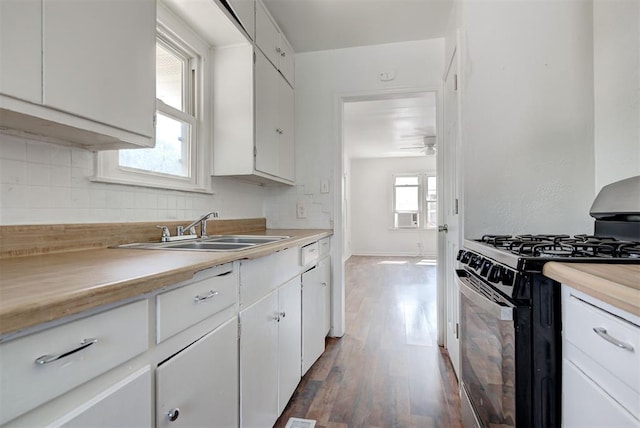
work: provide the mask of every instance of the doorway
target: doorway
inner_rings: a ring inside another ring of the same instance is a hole
[[[343,248],[334,270],[338,283],[344,283],[344,263],[351,255],[368,256],[415,256],[435,263],[438,251],[437,207],[439,203],[436,184],[439,176],[437,157],[441,126],[441,104],[439,88],[418,89],[390,92],[342,95],[337,97],[336,104],[340,126],[338,163],[342,167],[336,173],[335,182],[341,182],[335,201],[337,215],[334,227],[336,238]],[[437,344],[443,344],[443,309],[438,296],[437,315]],[[344,306],[344,289],[341,296],[334,296],[334,317],[340,312],[340,301]],[[407,196],[418,195],[414,205],[407,204]],[[334,329],[334,335],[340,336],[339,329]],[[439,282],[437,294],[442,293]],[[340,324],[334,319],[334,327]]]

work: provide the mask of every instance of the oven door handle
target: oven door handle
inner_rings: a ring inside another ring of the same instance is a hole
[[[513,321],[513,307],[505,306],[490,300],[476,291],[469,285],[469,281],[466,276],[466,272],[456,272],[456,281],[458,284],[460,292],[475,304],[490,314],[496,319],[503,321]]]

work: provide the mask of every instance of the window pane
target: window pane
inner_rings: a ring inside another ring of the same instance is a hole
[[[395,211],[419,211],[418,186],[414,187],[396,187],[396,204]]]
[[[121,166],[177,176],[190,177],[189,160],[191,125],[175,119],[158,112],[156,128],[156,146],[151,149],[119,150],[119,162]]]
[[[426,227],[429,228],[436,228],[437,226],[437,204],[434,202],[427,202],[427,212]]]
[[[434,176],[431,176],[427,177],[427,201],[435,201],[437,200],[437,196],[436,177]]]
[[[156,45],[156,97],[165,103],[179,110],[184,111],[183,100],[183,85],[185,60],[158,42]]]
[[[395,185],[418,185],[419,183],[419,178],[416,176],[412,176],[408,177],[396,177],[395,180]]]

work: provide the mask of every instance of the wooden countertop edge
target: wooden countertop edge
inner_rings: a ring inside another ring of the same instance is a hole
[[[640,316],[640,289],[626,285],[616,280],[615,274],[608,278],[602,276],[593,272],[588,272],[583,270],[588,264],[580,264],[553,262],[549,262],[544,265],[543,274],[548,277],[560,282],[623,310],[635,315]],[[600,265],[611,268],[614,273],[616,268],[637,270],[640,279],[640,265]]]
[[[45,298],[34,297],[0,310],[0,336],[17,332],[41,324],[54,321],[72,315],[140,296],[168,286],[192,279],[197,272],[219,265],[239,260],[260,258],[291,247],[300,246],[331,236],[333,232],[329,230],[287,230],[267,230],[265,234],[276,235],[293,235],[300,233],[301,237],[294,237],[285,241],[269,244],[255,248],[232,252],[211,252],[211,259],[156,273],[134,277],[108,283],[90,284],[86,287],[57,295],[49,295]],[[90,250],[94,254],[101,252],[129,252],[133,257],[140,251],[145,252],[139,254],[176,252],[168,250],[141,250],[113,248]],[[4,259],[3,262],[10,263],[12,259]],[[32,257],[50,257],[45,255]],[[24,257],[20,260],[29,259]],[[70,262],[68,268],[72,267]]]

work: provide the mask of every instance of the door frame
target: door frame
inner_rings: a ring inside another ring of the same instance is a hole
[[[330,336],[341,337],[345,334],[346,327],[345,322],[345,263],[351,254],[345,254],[346,225],[344,223],[346,207],[342,202],[346,191],[345,186],[344,126],[343,122],[344,112],[344,104],[348,102],[372,100],[402,96],[425,92],[436,92],[436,126],[438,136],[443,128],[443,117],[442,106],[443,84],[420,87],[405,87],[386,90],[375,90],[337,93],[334,96],[334,117],[333,136],[337,144],[335,145],[333,178],[334,186],[337,190],[334,194],[334,209],[332,251],[333,266],[332,271],[332,297],[331,326]],[[444,284],[437,280],[437,317],[438,345],[442,346],[444,342],[443,338],[444,332],[443,324],[444,316],[444,307],[441,301],[441,296],[444,292]],[[441,169],[437,167],[437,181],[441,181]],[[438,206],[443,196],[438,195]],[[438,156],[435,163],[439,163]],[[440,137],[437,144],[441,143]]]

